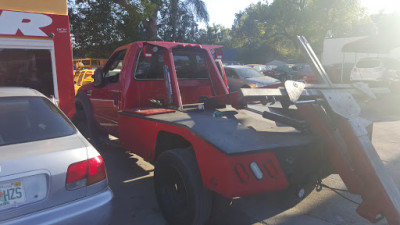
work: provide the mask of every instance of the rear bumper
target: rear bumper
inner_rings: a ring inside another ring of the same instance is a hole
[[[112,212],[112,201],[113,195],[110,189],[109,188],[95,195],[81,199],[76,200],[76,201],[40,211],[9,220],[1,222],[1,224],[6,225],[29,224],[72,224],[76,225],[83,224],[94,224],[98,225],[103,224],[111,224]]]
[[[209,189],[218,193],[228,198],[239,197],[285,189],[293,185],[302,187],[317,180],[325,177],[331,173],[329,169],[329,161],[323,148],[316,144],[309,144],[286,148],[280,148],[273,151],[269,151],[235,155],[226,155],[210,147],[205,146],[201,146],[202,151],[198,151],[197,156],[199,167],[204,185]],[[259,169],[258,173],[262,176],[256,177],[257,166]],[[204,152],[208,153],[203,155]]]

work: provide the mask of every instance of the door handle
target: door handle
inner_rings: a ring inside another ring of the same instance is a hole
[[[118,107],[119,99],[119,93],[112,93],[111,95],[113,96],[113,100],[114,106]]]

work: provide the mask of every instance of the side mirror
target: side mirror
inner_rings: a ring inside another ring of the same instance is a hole
[[[97,68],[95,71],[93,76],[91,77],[94,79],[93,86],[96,87],[102,87],[104,83],[103,74],[104,73],[102,68]]]

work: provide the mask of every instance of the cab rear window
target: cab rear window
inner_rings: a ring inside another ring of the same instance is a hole
[[[12,144],[23,143],[54,138],[66,136],[76,133],[75,129],[68,119],[60,112],[58,108],[51,103],[48,99],[40,97],[6,97],[4,98],[0,98],[0,146]]]
[[[206,55],[204,51],[189,49],[173,49],[173,59],[175,67],[176,73],[178,79],[208,79],[208,69],[206,61]],[[163,68],[165,59],[164,58],[164,49],[159,49],[152,53],[151,57],[145,57],[144,52],[145,51],[141,51],[137,63],[134,75],[135,79],[140,80],[160,80],[164,79],[164,72]]]
[[[204,79],[208,78],[208,71],[206,61],[206,57],[203,51],[198,51],[182,49],[173,49],[173,56],[177,78],[180,79]]]
[[[164,79],[163,69],[164,61],[164,49],[159,49],[155,52],[153,52],[151,57],[145,57],[145,54],[143,50],[140,53],[136,67],[135,73],[134,75],[136,80],[159,80]]]

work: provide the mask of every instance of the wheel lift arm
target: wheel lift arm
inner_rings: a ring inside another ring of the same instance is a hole
[[[310,90],[304,89],[304,84],[287,80],[285,84],[286,89],[279,89],[279,91],[272,89],[242,89],[242,101],[253,101],[258,98],[273,97],[284,102],[290,101],[295,104],[299,113],[313,133],[325,142],[328,149],[328,153],[330,161],[335,170],[340,176],[350,192],[362,196],[362,202],[357,209],[358,214],[372,222],[377,222],[380,217],[385,217],[390,225],[400,225],[400,193],[392,178],[387,172],[372,143],[366,128],[370,122],[359,117],[361,110],[350,93],[344,90],[326,89],[316,89]],[[286,118],[275,115],[268,117],[273,120],[277,118],[278,122],[284,122]]]
[[[393,180],[386,170],[371,141],[367,132],[365,120],[359,117],[359,109],[357,104],[349,93],[343,92],[337,92],[330,90],[320,90],[326,105],[318,104],[301,104],[297,105],[298,111],[308,123],[314,133],[319,135],[326,143],[328,147],[328,152],[330,161],[335,170],[337,171],[351,193],[357,194],[362,197],[362,202],[357,209],[358,214],[372,222],[377,222],[380,217],[385,217],[390,225],[396,225],[400,224],[400,193]]]

